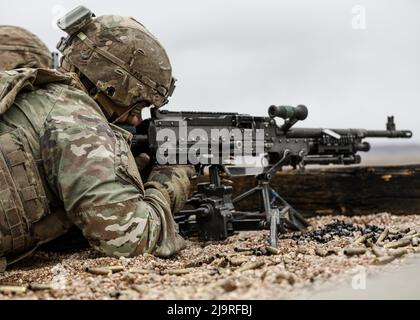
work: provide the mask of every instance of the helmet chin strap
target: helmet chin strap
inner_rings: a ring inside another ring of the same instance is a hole
[[[129,115],[129,119],[137,115],[141,115],[142,109],[150,105],[150,103],[143,101],[134,104],[121,114],[118,114],[118,112],[115,112],[115,109],[122,109],[118,106],[102,92],[96,89],[96,93],[93,96],[93,98],[98,104],[104,112],[109,122],[113,124],[120,122],[123,118]]]
[[[105,115],[107,119],[111,122],[118,116],[115,112],[115,104],[104,94],[98,90],[94,86],[89,92],[90,95],[101,108]]]
[[[115,124],[122,121],[120,120],[122,119],[131,113],[131,111],[137,106],[135,105],[133,106],[119,116],[113,121],[112,120],[112,124]]]
[[[112,122],[113,124],[117,123],[123,118],[128,115],[128,120],[132,119],[135,116],[141,115],[141,113],[142,109],[150,105],[149,103],[145,101],[141,101],[141,102],[136,103],[132,106],[126,111],[122,114],[115,120]]]

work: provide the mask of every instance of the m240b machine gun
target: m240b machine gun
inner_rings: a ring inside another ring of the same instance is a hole
[[[358,164],[361,160],[358,151],[369,151],[370,147],[365,138],[410,138],[413,132],[396,130],[393,116],[389,117],[385,130],[293,128],[298,121],[306,120],[309,110],[302,104],[296,107],[286,106],[269,106],[268,117],[262,117],[233,113],[191,112],[177,112],[152,109],[151,118],[142,122],[133,133],[132,149],[134,156],[144,152],[150,155],[153,163],[168,164],[187,164],[194,165],[198,174],[202,174],[207,166],[209,171],[209,182],[198,184],[197,189],[187,203],[187,209],[181,211],[175,218],[183,235],[195,235],[204,240],[222,240],[237,230],[251,230],[266,229],[270,230],[270,245],[277,246],[278,234],[288,229],[301,230],[308,225],[304,218],[281,197],[270,184],[271,179],[283,166],[301,167],[314,164],[323,165],[332,164],[341,165]],[[232,199],[233,187],[224,184],[221,175],[233,176],[238,175],[253,175],[257,179],[256,187]],[[260,203],[258,210],[247,212],[235,210],[235,206],[246,198],[259,193]],[[257,164],[249,165],[249,159],[258,160]],[[276,122],[276,118],[285,120],[281,125]]]

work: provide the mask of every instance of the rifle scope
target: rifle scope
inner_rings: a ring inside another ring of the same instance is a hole
[[[307,118],[308,114],[308,110],[306,106],[302,105],[298,105],[297,107],[289,106],[279,106],[271,105],[268,110],[268,113],[271,118],[277,117],[281,118],[285,120],[290,119],[294,119],[300,121],[304,120]]]

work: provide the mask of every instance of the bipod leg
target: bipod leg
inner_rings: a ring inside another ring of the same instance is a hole
[[[269,240],[271,246],[277,247],[278,240],[278,236],[279,232],[285,233],[284,227],[281,222],[281,215],[283,215],[285,211],[289,210],[289,207],[286,207],[279,211],[279,208],[275,207],[273,208],[271,204],[270,197],[270,190],[269,181],[259,181],[260,188],[262,195],[262,200],[264,208],[266,215],[266,221],[269,222],[270,231]]]
[[[254,187],[251,189],[234,198],[232,201],[233,204],[240,202],[245,199],[258,192],[261,190],[261,189],[259,185],[255,187]]]
[[[271,193],[273,196],[273,198],[278,199],[282,204],[285,208],[289,208],[290,209],[280,215],[280,219],[284,221],[290,228],[299,231],[303,231],[307,226],[308,228],[309,224],[303,216],[296,210],[283,198],[272,188],[271,189]]]

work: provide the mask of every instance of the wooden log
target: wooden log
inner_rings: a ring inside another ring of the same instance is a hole
[[[301,170],[295,170],[279,172],[272,180],[272,187],[296,209],[306,216],[332,214],[359,215],[382,212],[389,212],[395,214],[420,214],[420,165],[406,165],[402,166],[361,166],[339,167],[317,168]],[[234,189],[234,196],[241,194],[256,185],[256,179],[247,175],[246,177],[231,177]],[[256,207],[259,202],[257,198],[252,197],[235,206],[237,210],[249,210]],[[207,181],[207,177],[202,177],[195,183]],[[192,190],[196,187],[193,183]]]

